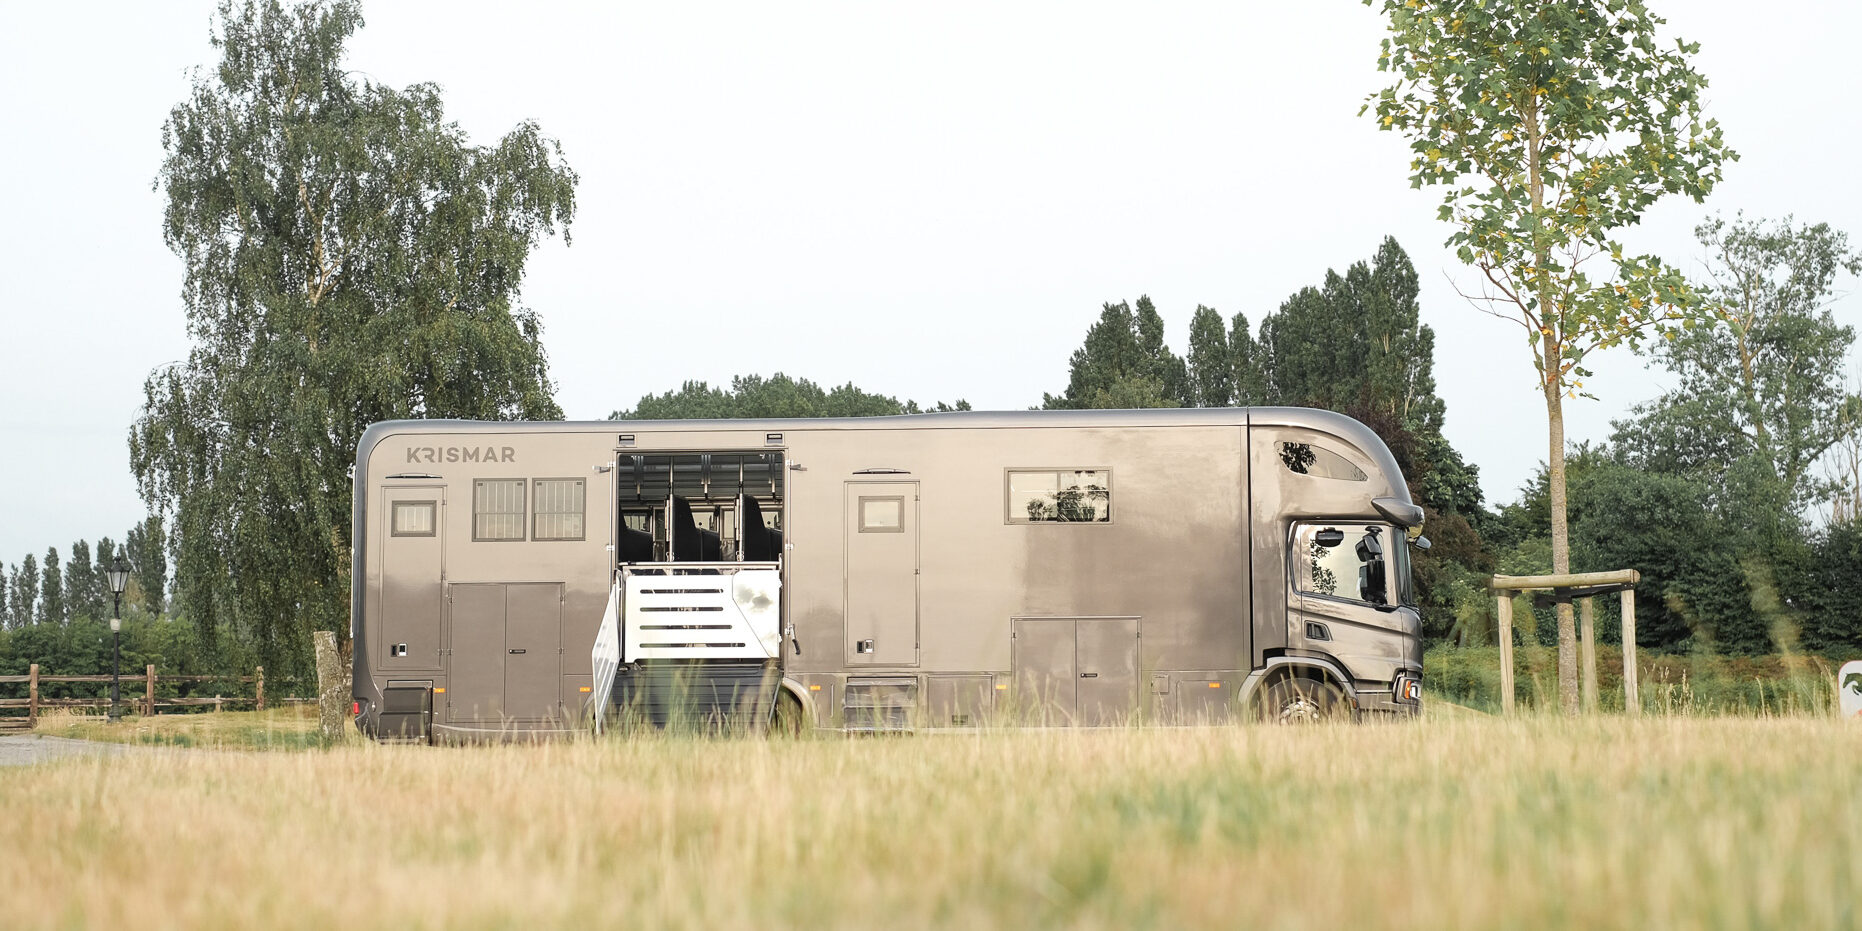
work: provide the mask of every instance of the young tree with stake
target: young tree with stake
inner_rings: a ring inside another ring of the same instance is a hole
[[[1724,145],[1717,122],[1702,118],[1700,94],[1708,82],[1691,64],[1699,45],[1656,38],[1663,21],[1636,0],[1501,0],[1364,0],[1379,4],[1391,27],[1378,63],[1396,79],[1366,102],[1381,129],[1403,133],[1411,141],[1413,186],[1443,187],[1439,217],[1457,227],[1448,244],[1483,276],[1483,287],[1470,297],[1488,312],[1523,326],[1547,412],[1553,572],[1569,573],[1563,401],[1582,394],[1588,354],[1713,323],[1715,316],[1677,270],[1653,256],[1627,255],[1614,236],[1664,195],[1678,193],[1701,199],[1720,181],[1722,165],[1738,156]],[[1571,604],[1557,610],[1561,704],[1569,713],[1577,710],[1575,624]]]

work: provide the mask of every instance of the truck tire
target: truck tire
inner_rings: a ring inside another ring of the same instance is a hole
[[[1294,725],[1343,720],[1348,716],[1349,706],[1342,691],[1329,682],[1320,679],[1295,676],[1286,676],[1271,683],[1264,691],[1257,705],[1257,712],[1263,721],[1271,724]]]
[[[797,739],[803,736],[807,725],[805,712],[800,700],[786,689],[779,688],[772,713],[769,732],[771,737],[783,739]]]

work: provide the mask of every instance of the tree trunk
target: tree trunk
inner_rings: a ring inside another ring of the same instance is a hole
[[[1561,361],[1554,336],[1542,334],[1543,382],[1548,415],[1549,449],[1548,471],[1552,544],[1552,574],[1563,575],[1570,573],[1564,426],[1559,368]],[[1572,605],[1567,601],[1555,605],[1558,641],[1558,688],[1560,709],[1567,714],[1576,715],[1579,711],[1579,701],[1575,613]]]
[[[343,662],[337,644],[336,634],[330,630],[313,632],[316,665],[319,685],[320,731],[325,744],[341,743],[346,734],[346,721],[351,703],[351,686],[349,669]]]

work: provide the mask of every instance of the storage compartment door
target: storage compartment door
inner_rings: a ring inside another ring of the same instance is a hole
[[[441,619],[443,604],[442,557],[443,539],[443,488],[436,486],[399,486],[383,488],[383,514],[385,526],[377,552],[381,553],[378,574],[380,617],[376,628],[380,633],[380,641],[369,645],[377,653],[379,669],[393,671],[415,670],[430,671],[440,668]]]
[[[505,586],[501,584],[455,584],[448,587],[450,619],[447,629],[447,720],[452,723],[499,723],[503,721],[505,674]]]
[[[917,663],[918,601],[918,532],[917,483],[849,483],[845,487],[845,572],[846,662],[850,665],[910,666]]]
[[[1074,720],[1076,671],[1075,666],[1075,621],[1070,619],[1043,619],[1014,619],[1012,660],[1014,679],[1013,701],[1015,718],[1026,724],[1040,726],[1071,726]]]
[[[1137,664],[1138,620],[1134,618],[1078,619],[1076,631],[1076,723],[1081,726],[1116,726],[1128,723],[1136,717],[1139,709]]]
[[[534,722],[561,718],[562,655],[561,620],[562,585],[555,583],[529,583],[506,585],[506,616],[504,638],[504,713],[513,720]]]

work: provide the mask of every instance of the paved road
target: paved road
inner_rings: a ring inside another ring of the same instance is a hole
[[[32,764],[57,759],[88,756],[117,755],[127,752],[143,752],[146,748],[39,735],[0,735],[0,767]]]

